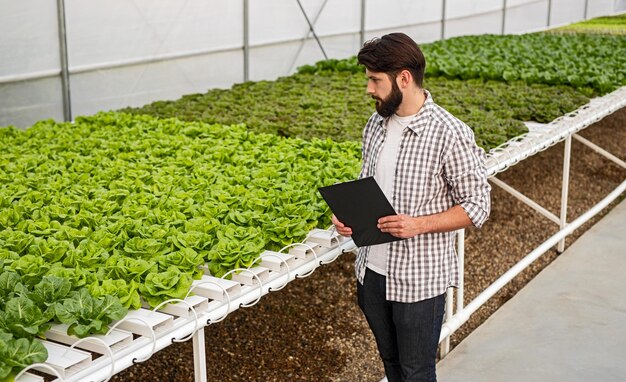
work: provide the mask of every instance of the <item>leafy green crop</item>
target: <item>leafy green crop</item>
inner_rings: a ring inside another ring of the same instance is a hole
[[[34,363],[42,362],[46,360],[48,356],[47,350],[40,341],[35,339],[19,338],[14,338],[12,334],[0,330],[0,381],[7,382],[13,381],[16,374],[24,368]]]
[[[112,296],[108,295],[101,297],[93,297],[86,288],[82,288],[78,291],[72,291],[68,297],[54,304],[54,311],[59,321],[68,325],[68,334],[77,336],[82,338],[92,334],[105,334],[109,331],[108,325],[114,320],[121,320],[127,313],[127,309],[123,307],[118,299]]]
[[[140,296],[138,292],[139,287],[139,283],[133,280],[127,283],[124,279],[104,279],[100,282],[96,281],[87,288],[94,297],[114,296],[118,298],[123,307],[137,309],[141,308]]]
[[[562,33],[610,34],[615,34],[626,35],[626,14],[622,14],[620,15],[599,17],[550,30],[549,32]]]
[[[50,321],[53,317],[53,311],[43,311],[31,300],[25,296],[12,297],[7,301],[2,311],[0,311],[0,329],[13,334],[19,338],[31,338],[37,335],[41,335],[50,328]]]
[[[250,130],[306,139],[319,138],[330,138],[337,141],[355,140],[360,141],[363,127],[374,109],[373,101],[365,92],[366,78],[361,67],[354,66],[358,72],[343,72],[330,69],[332,65],[325,65],[318,63],[325,71],[315,74],[299,74],[274,81],[249,82],[235,85],[229,90],[211,90],[206,93],[185,96],[176,101],[161,101],[136,109],[126,109],[132,113],[153,115],[161,117],[176,117],[186,120],[228,124],[244,122]],[[514,81],[509,84],[498,81],[470,81],[452,80],[441,77],[427,77],[425,87],[429,89],[435,101],[461,119],[474,129],[477,140],[482,147],[488,150],[526,132],[523,121],[548,122],[587,103],[589,98],[568,86],[527,85],[521,81]]]
[[[626,85],[626,36],[580,35],[563,35],[544,33],[518,35],[494,35],[466,36],[440,41],[424,46],[424,53],[427,58],[427,75],[437,75],[462,79],[479,78],[487,80],[523,81],[528,84],[570,85],[591,95],[586,88],[592,89],[596,94],[604,94]]]
[[[567,85],[575,88],[588,96],[607,93],[626,84],[626,36],[587,35],[583,34],[569,35],[550,33],[536,33],[520,35],[493,35],[463,36],[421,45],[426,59],[426,81],[433,77],[443,76],[447,78],[464,80],[471,79],[493,80],[510,82],[521,81],[526,84]],[[303,74],[326,74],[334,72],[359,73],[359,67],[354,56],[353,57],[345,60],[336,60],[322,61],[313,66],[304,66],[298,70]]]
[[[193,279],[189,274],[182,272],[177,266],[173,265],[162,272],[148,274],[144,283],[139,286],[140,291],[150,306],[155,307],[166,300],[175,299],[183,299],[191,286]]]
[[[94,117],[80,118],[73,124],[44,121],[23,132],[14,133],[12,129],[0,129],[4,140],[0,142],[0,202],[6,217],[0,232],[0,256],[4,268],[13,271],[28,288],[36,287],[43,280],[54,284],[52,276],[66,279],[74,293],[86,287],[95,298],[115,295],[125,307],[139,308],[142,298],[153,306],[167,299],[184,297],[193,278],[199,278],[205,263],[217,277],[234,268],[250,266],[264,249],[277,249],[304,238],[310,229],[330,225],[329,210],[317,192],[317,187],[356,178],[360,165],[360,148],[357,142],[336,143],[329,140],[284,139],[275,135],[251,133],[245,126],[221,126],[115,113],[103,113]],[[84,328],[82,323],[71,327],[77,335],[103,328]],[[43,295],[53,297],[48,286],[41,285]],[[57,316],[69,322],[68,314],[57,310]]]

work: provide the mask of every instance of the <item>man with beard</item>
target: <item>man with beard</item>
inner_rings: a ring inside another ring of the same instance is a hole
[[[490,213],[490,191],[484,164],[485,152],[477,146],[471,129],[435,103],[430,93],[422,87],[425,65],[425,59],[417,44],[403,33],[392,33],[365,43],[358,55],[358,62],[365,67],[368,80],[367,91],[376,102],[376,110],[365,126],[362,147],[362,169],[359,177],[374,177],[398,214],[378,219],[378,229],[404,240],[359,248],[356,264],[358,302],[375,337],[388,381],[436,381],[435,367],[437,347],[441,330],[447,287],[458,287],[459,271],[455,247],[455,231],[473,225],[480,228]],[[350,236],[353,232],[333,215],[333,223],[340,234]]]

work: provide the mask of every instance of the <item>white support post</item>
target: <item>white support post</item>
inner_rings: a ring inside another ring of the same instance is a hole
[[[459,265],[459,285],[457,290],[456,303],[456,308],[455,312],[459,312],[463,310],[464,306],[464,249],[465,229],[457,230],[457,244],[458,248],[457,252]]]
[[[501,34],[504,35],[505,33],[506,18],[507,0],[503,0],[502,14],[501,29]]]
[[[562,189],[561,199],[560,222],[560,230],[564,229],[567,224],[567,211],[568,199],[569,177],[570,170],[571,148],[572,136],[568,135],[565,141],[563,168]],[[557,249],[558,253],[563,253],[565,246],[565,236],[558,244]]]
[[[67,122],[72,120],[70,88],[70,80],[68,56],[67,37],[66,21],[65,0],[57,0],[57,15],[58,31],[59,47],[60,51],[59,54],[61,70],[61,85],[63,105],[63,110],[64,120]]]
[[[453,317],[453,292],[452,288],[448,288],[446,292],[446,305],[445,312],[444,323],[452,319]],[[450,334],[445,339],[440,346],[440,358],[442,359],[449,353],[450,349]]]
[[[494,184],[498,186],[533,209],[556,224],[561,224],[561,219],[537,203],[520,192],[515,189],[504,182],[494,176],[488,179]]]
[[[446,0],[443,0],[442,3],[442,7],[441,24],[440,39],[443,40],[445,39],[445,34],[446,14]]]
[[[360,43],[359,48],[364,45],[365,39],[366,27],[365,23],[366,17],[366,0],[361,0],[360,24]]]
[[[577,134],[573,134],[573,138],[578,141],[585,145],[599,154],[605,157],[613,162],[617,165],[625,169],[626,169],[626,162],[620,159],[614,155],[603,149],[597,145]]]
[[[193,338],[194,366],[194,382],[207,382],[206,362],[205,343],[204,331],[204,327],[202,327],[193,334]]]
[[[249,36],[249,0],[243,0],[243,76],[244,82],[250,81],[250,58],[249,51],[250,53]]]
[[[459,266],[459,284],[456,295],[456,310],[453,303],[454,299],[454,293],[451,287],[446,292],[446,301],[445,318],[444,322],[452,319],[454,312],[458,313],[463,310],[464,305],[463,301],[464,297],[464,242],[465,234],[464,236],[465,229],[461,229],[457,231],[457,251]],[[444,358],[450,351],[450,336],[447,336],[441,345],[440,352],[440,358]]]

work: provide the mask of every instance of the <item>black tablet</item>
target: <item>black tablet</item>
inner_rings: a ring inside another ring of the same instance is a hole
[[[377,227],[378,219],[382,217],[397,214],[379,186],[373,177],[367,177],[361,179],[318,188],[319,191],[331,210],[340,221],[352,229],[352,238],[355,244],[360,247],[385,243],[402,239],[381,231]]]

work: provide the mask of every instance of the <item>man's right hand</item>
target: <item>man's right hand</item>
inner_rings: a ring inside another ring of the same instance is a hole
[[[341,235],[346,237],[350,237],[352,235],[352,231],[351,228],[345,225],[337,219],[335,215],[333,213],[332,218],[332,222],[335,227],[336,231]]]

